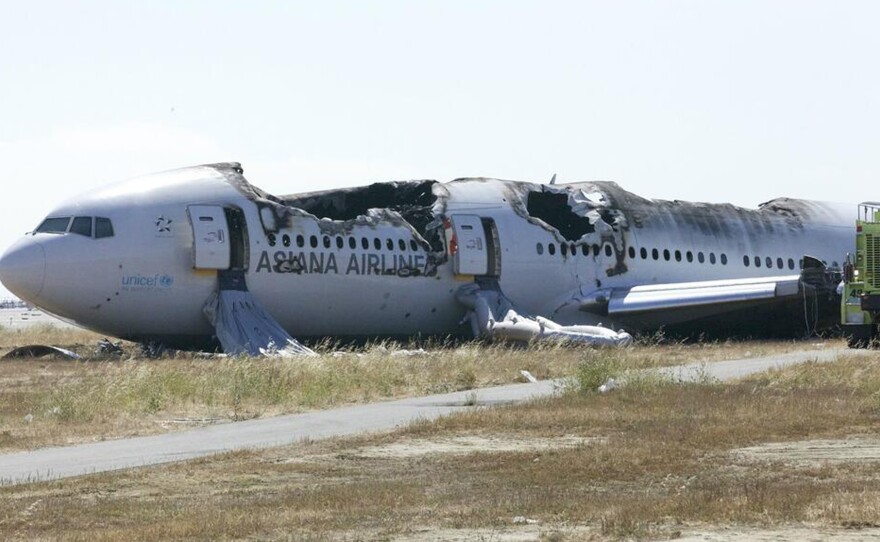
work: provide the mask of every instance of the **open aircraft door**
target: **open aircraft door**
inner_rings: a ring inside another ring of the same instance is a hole
[[[498,247],[497,231],[493,220],[474,215],[452,215],[450,219],[452,232],[452,240],[450,250],[453,256],[454,272],[459,275],[498,276],[500,272],[500,254]]]
[[[194,238],[193,248],[195,269],[208,269],[225,270],[231,267],[231,246],[229,229],[224,208],[220,206],[202,205],[192,205],[187,208],[193,230]]]

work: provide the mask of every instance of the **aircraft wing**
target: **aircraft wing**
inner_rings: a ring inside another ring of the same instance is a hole
[[[838,270],[828,270],[820,260],[805,254],[803,268],[799,274],[764,277],[642,285],[601,290],[580,299],[579,310],[603,317],[610,317],[615,323],[629,329],[649,329],[658,327],[696,324],[698,329],[714,325],[732,329],[746,329],[756,333],[788,327],[806,326],[808,331],[834,324],[839,318],[839,295],[835,290],[840,279]]]
[[[788,275],[771,277],[694,282],[635,286],[627,289],[614,289],[609,297],[607,310],[609,315],[625,315],[655,311],[713,306],[795,296],[799,293],[800,275]]]

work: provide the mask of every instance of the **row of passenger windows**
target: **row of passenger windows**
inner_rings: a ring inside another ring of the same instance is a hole
[[[674,259],[679,262],[684,259],[688,262],[693,262],[695,258],[700,263],[708,262],[713,265],[719,261],[723,265],[727,265],[728,261],[727,255],[722,253],[718,258],[714,252],[709,252],[708,256],[702,252],[697,252],[696,256],[691,250],[683,253],[679,250],[671,251],[667,249],[661,251],[656,248],[649,250],[643,246],[638,252],[639,257],[644,260],[651,259],[658,260],[662,257],[666,262]],[[580,245],[580,253],[585,256],[593,255],[598,256],[603,250],[606,257],[613,256],[613,247],[607,242],[602,249],[599,245]],[[569,245],[561,243],[558,250],[562,256],[577,255],[578,247],[574,244]],[[550,255],[555,255],[557,251],[557,244],[548,242],[546,252]],[[635,259],[637,255],[635,247],[630,246],[627,253],[631,259]],[[539,255],[544,254],[545,250],[543,243],[537,243],[536,250]]]
[[[36,229],[33,233],[74,233],[88,237],[101,238],[112,237],[114,232],[111,220],[107,218],[99,217],[51,217],[44,220]]]
[[[755,267],[759,268],[762,267],[762,259],[758,256],[754,256],[753,259],[747,255],[743,255],[743,265],[749,268],[753,261]],[[774,266],[774,260],[770,257],[765,257],[763,261],[763,266],[772,269]],[[783,269],[785,264],[782,258],[778,257],[775,261],[776,268]],[[793,259],[789,258],[787,261],[787,265],[788,269],[792,270],[795,268]],[[830,266],[834,268],[839,268],[839,263],[835,261]],[[798,266],[801,270],[803,267],[803,260],[799,260]],[[822,263],[828,265],[827,261],[823,260]]]
[[[701,264],[708,261],[712,266],[719,262],[723,265],[728,265],[728,256],[724,253],[720,253],[717,257],[714,252],[705,253],[701,251],[697,252],[663,249],[661,252],[658,248],[649,249],[642,247],[637,251],[635,247],[629,246],[628,251],[629,259],[636,259],[637,255],[643,260],[651,259],[656,261],[662,259],[666,261],[674,260],[679,263],[684,260],[690,263],[696,261]],[[777,269],[795,270],[795,262],[791,257],[786,260],[778,256],[775,260],[769,256],[762,259],[758,256],[750,257],[746,255],[743,259],[743,265],[749,268],[752,264],[759,268],[763,266],[770,269],[774,268],[774,264]],[[557,243],[547,243],[546,252],[550,255],[554,255],[558,252],[563,256],[578,254],[578,246],[574,244],[569,245],[564,243],[559,244],[557,249]],[[614,254],[611,244],[606,243],[603,250],[599,245],[580,245],[580,251],[582,255],[587,256],[591,255],[598,256],[604,251],[605,256],[610,257]],[[537,254],[541,255],[545,253],[545,247],[543,243],[537,243],[536,248]],[[797,263],[798,268],[803,268],[803,259]],[[837,267],[839,262],[833,262],[832,266]]]
[[[416,240],[412,239],[408,243],[403,239],[397,239],[397,242],[389,238],[383,240],[379,238],[373,238],[371,243],[370,239],[361,236],[360,241],[360,245],[362,249],[369,250],[372,243],[372,248],[376,250],[382,250],[383,246],[388,250],[413,251],[418,251],[420,245]],[[298,235],[294,238],[286,234],[279,237],[274,234],[269,234],[268,239],[269,245],[274,247],[280,243],[283,247],[290,247],[293,242],[300,248],[306,247],[306,237],[303,235]],[[335,243],[336,249],[344,249],[346,242],[342,236],[336,236],[333,238],[325,235],[320,239],[320,243],[325,248],[331,248]],[[319,244],[319,239],[315,234],[308,237],[309,246],[312,248],[318,248]],[[358,248],[358,241],[356,237],[350,236],[347,242],[349,248],[353,250]]]

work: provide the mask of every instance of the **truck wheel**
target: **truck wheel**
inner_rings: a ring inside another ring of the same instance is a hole
[[[846,327],[845,333],[847,338],[847,344],[849,348],[863,349],[869,347],[875,335],[874,325],[851,325]]]

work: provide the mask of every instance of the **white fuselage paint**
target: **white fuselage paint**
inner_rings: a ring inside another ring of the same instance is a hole
[[[246,276],[249,290],[294,337],[435,335],[468,333],[461,321],[466,309],[455,301],[455,290],[473,277],[456,277],[449,257],[426,276],[429,259],[426,243],[407,225],[357,223],[331,234],[315,216],[296,216],[274,233],[274,247],[262,222],[260,208],[217,168],[203,166],[144,177],[90,193],[56,208],[50,217],[87,216],[111,218],[115,235],[100,240],[74,234],[30,233],[7,251],[0,263],[0,276],[13,293],[49,312],[101,333],[128,338],[211,336],[213,331],[201,309],[217,287],[217,272],[193,269],[193,231],[186,211],[189,205],[212,205],[240,208],[247,225]],[[815,212],[797,229],[782,218],[772,218],[757,230],[737,220],[739,210],[730,206],[726,227],[712,231],[674,213],[674,204],[659,205],[640,199],[630,206],[617,202],[629,219],[625,232],[601,238],[598,232],[564,244],[576,247],[562,255],[560,232],[526,215],[513,201],[526,184],[484,179],[465,179],[443,184],[446,215],[467,214],[495,220],[502,267],[498,281],[504,293],[523,311],[555,318],[562,323],[594,323],[596,318],[573,307],[572,300],[598,290],[652,284],[798,274],[797,263],[806,253],[831,263],[840,263],[852,249],[855,207],[810,202]],[[43,284],[17,290],[9,271],[16,254],[33,253],[37,245],[45,256]],[[397,272],[403,266],[419,269],[420,273]],[[299,262],[292,267],[277,264],[292,258]],[[626,271],[610,272],[622,261]],[[611,244],[611,256],[606,255],[605,242]],[[788,259],[795,261],[795,270],[789,269]],[[421,242],[413,251],[412,240]]]

